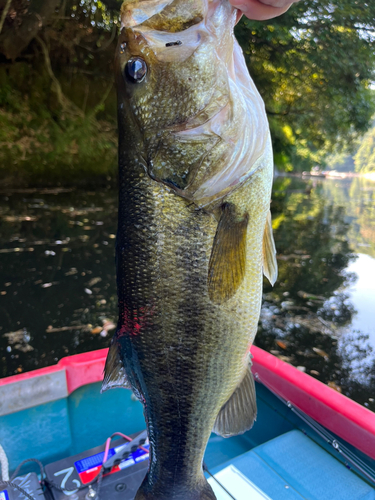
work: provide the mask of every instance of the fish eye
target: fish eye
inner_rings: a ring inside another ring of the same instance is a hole
[[[147,73],[147,64],[142,58],[138,57],[133,57],[126,63],[125,70],[125,75],[128,80],[132,83],[141,83],[144,79]]]

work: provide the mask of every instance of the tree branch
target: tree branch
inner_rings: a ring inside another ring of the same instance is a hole
[[[111,36],[109,40],[108,40],[100,47],[96,49],[91,49],[91,48],[84,45],[78,44],[77,45],[82,48],[88,51],[93,53],[97,53],[103,51],[104,51],[110,46],[114,39],[116,35],[117,31],[117,27],[114,23],[112,30]]]
[[[104,104],[104,103],[109,95],[110,91],[111,91],[113,86],[113,82],[111,82],[104,93],[100,101],[90,113],[88,113],[87,117],[90,119],[94,119],[96,115],[100,110]]]
[[[2,13],[0,21],[0,33],[1,35],[2,30],[5,20],[6,17],[8,13],[10,6],[12,0],[7,0],[7,2]]]
[[[58,101],[61,107],[64,111],[82,118],[84,117],[84,113],[71,101],[63,94],[62,89],[60,83],[53,72],[50,59],[49,54],[47,47],[45,43],[40,36],[36,36],[35,38],[39,44],[42,50],[44,57],[45,65],[48,73],[53,83],[54,90],[57,96]]]

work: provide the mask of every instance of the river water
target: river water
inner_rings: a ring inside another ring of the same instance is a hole
[[[278,251],[279,279],[273,289],[265,282],[264,299],[256,344],[371,409],[375,411],[375,279],[375,183],[361,178],[339,180],[280,177],[275,180],[272,204],[274,233]],[[117,194],[110,190],[95,191],[49,189],[0,193],[0,378],[53,364],[66,355],[107,347],[114,329],[117,313],[114,268],[114,247],[117,218]]]

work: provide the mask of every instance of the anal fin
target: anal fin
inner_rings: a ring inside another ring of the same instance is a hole
[[[217,229],[210,258],[208,276],[208,290],[211,301],[215,303],[220,304],[228,300],[234,295],[244,279],[246,268],[246,240],[248,221],[248,215],[246,214],[239,218],[236,213],[234,205],[226,202],[222,207],[222,214]]]
[[[276,249],[274,241],[272,229],[272,224],[271,213],[269,210],[267,217],[264,234],[263,241],[263,270],[264,274],[267,278],[271,284],[273,286],[277,278],[278,270],[277,262],[276,257]]]
[[[131,388],[129,383],[127,380],[125,370],[120,356],[119,347],[115,336],[113,339],[107,356],[104,373],[104,379],[102,384],[101,393],[113,388]]]
[[[244,433],[252,427],[256,419],[257,414],[256,395],[255,385],[251,369],[252,364],[250,354],[248,364],[243,380],[226,403],[222,407],[217,417],[214,425],[213,432],[224,437],[229,437]]]

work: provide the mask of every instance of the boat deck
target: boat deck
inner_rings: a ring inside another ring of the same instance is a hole
[[[348,443],[354,435],[348,432],[348,439],[344,440],[322,426],[292,405],[288,404],[262,383],[256,381],[258,417],[253,429],[240,436],[227,439],[212,434],[205,455],[205,465],[233,495],[229,495],[210,477],[218,500],[257,500],[268,499],[277,500],[375,500],[375,487],[366,474],[375,474],[375,460],[368,454],[360,451],[360,447]],[[28,458],[37,458],[45,465],[86,451],[103,444],[112,433],[119,432],[129,435],[145,430],[142,407],[129,390],[115,389],[100,395],[100,383],[96,382],[80,386],[67,374],[67,391],[54,392],[56,399],[50,400],[48,383],[44,387],[39,383],[46,374],[38,372],[38,378],[17,378],[15,382],[0,385],[0,411],[0,443],[8,455],[10,470],[14,471],[21,462]],[[375,442],[372,434],[354,422],[349,422],[350,429],[359,429],[357,441],[364,450],[375,451],[371,444]],[[30,386],[35,392],[35,406],[30,400],[22,409],[18,408],[23,391],[30,393]],[[355,409],[366,420],[367,416],[373,419],[373,414],[356,405]],[[91,375],[93,381],[101,378],[102,368],[100,364]],[[87,370],[84,377],[80,372],[79,381],[87,380],[88,365],[78,364],[80,370]],[[329,420],[332,425],[342,422],[343,416],[338,414],[335,421]],[[317,399],[312,401],[323,412],[326,408]],[[51,382],[55,388],[57,372],[53,372]],[[361,466],[362,472],[353,466],[353,460]],[[22,473],[35,470],[26,465]],[[353,404],[344,397],[343,403]],[[337,445],[336,450],[329,442]]]
[[[308,437],[298,430],[293,430],[269,441],[213,469],[215,474],[231,466],[241,473],[271,499],[284,500],[300,500],[304,499],[319,500],[330,500],[334,499],[347,500],[375,500],[375,490]],[[218,500],[231,498],[223,491],[216,487]],[[232,483],[228,480],[223,484],[234,494]],[[216,475],[222,484],[225,480],[225,475]],[[240,493],[233,495],[237,500],[241,500]],[[239,481],[234,474],[233,482]]]

